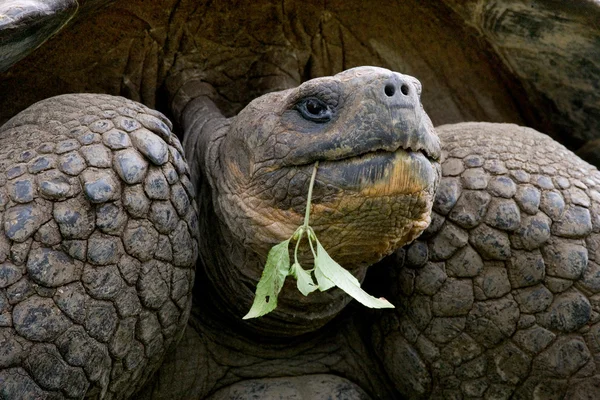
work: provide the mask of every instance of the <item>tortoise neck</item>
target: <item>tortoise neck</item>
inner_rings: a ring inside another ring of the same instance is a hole
[[[351,299],[338,289],[315,293],[308,297],[303,296],[296,288],[295,281],[288,278],[279,296],[277,308],[267,316],[252,320],[241,320],[253,303],[255,288],[261,276],[268,248],[269,244],[248,236],[253,236],[252,232],[239,224],[245,219],[231,214],[233,207],[228,201],[244,202],[248,199],[231,187],[235,175],[228,174],[231,160],[240,157],[233,149],[222,146],[234,119],[226,119],[210,97],[212,86],[198,80],[189,80],[176,91],[173,100],[172,111],[184,131],[184,148],[192,181],[195,186],[199,211],[200,240],[199,245],[201,259],[198,266],[195,293],[196,299],[200,299],[207,312],[217,312],[219,317],[238,330],[270,337],[290,338],[316,331],[336,316]],[[355,271],[359,279],[364,278],[366,267]],[[242,208],[252,212],[253,205],[245,203]]]
[[[316,332],[340,313],[352,298],[337,288],[323,292],[315,292],[306,298],[297,290],[295,280],[287,279],[279,295],[277,309],[258,319],[242,320],[242,316],[246,314],[252,305],[256,288],[264,266],[265,258],[241,242],[219,213],[219,207],[212,202],[221,195],[208,185],[202,185],[198,196],[200,239],[199,247],[200,261],[197,268],[197,277],[194,295],[196,300],[200,299],[207,312],[215,312],[227,325],[251,335],[275,338],[290,338]],[[355,271],[361,281],[364,277],[366,268]]]

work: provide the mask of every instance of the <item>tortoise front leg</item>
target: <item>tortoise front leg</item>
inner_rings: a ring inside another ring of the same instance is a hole
[[[432,223],[421,239],[401,251],[400,263],[388,260],[388,275],[383,278],[397,308],[396,314],[388,313],[374,323],[372,342],[391,379],[406,398],[475,398],[479,399],[586,398],[600,396],[600,377],[598,370],[600,319],[597,300],[600,289],[600,172],[549,138],[531,129],[505,124],[470,123],[445,126],[438,129],[447,156],[442,167],[443,177],[435,202]]]
[[[161,114],[127,99],[105,95],[72,94],[51,98],[35,104],[13,118],[0,129],[0,341],[0,397],[9,399],[26,398],[127,398],[144,385],[179,338],[188,318],[197,249],[197,225],[193,191],[179,142],[170,130],[170,122]]]

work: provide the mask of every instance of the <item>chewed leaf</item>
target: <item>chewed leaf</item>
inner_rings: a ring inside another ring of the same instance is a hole
[[[297,280],[297,287],[300,292],[305,296],[316,290],[318,286],[314,284],[313,280],[309,272],[303,269],[299,263],[294,263],[291,268],[290,272]]]
[[[317,257],[315,260],[315,275],[319,283],[319,287],[321,290],[321,281],[318,277],[322,276],[337,286],[358,301],[364,305],[371,308],[394,308],[394,306],[386,300],[382,298],[376,298],[370,295],[360,288],[360,283],[352,274],[342,267],[330,257],[317,239]]]
[[[268,254],[267,260],[260,280],[256,289],[254,301],[250,310],[242,319],[256,318],[264,315],[275,309],[277,305],[277,297],[283,286],[286,277],[290,269],[289,247],[290,238],[272,247]]]

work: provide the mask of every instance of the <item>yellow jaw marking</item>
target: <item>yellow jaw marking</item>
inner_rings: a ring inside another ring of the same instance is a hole
[[[364,186],[360,192],[362,195],[370,197],[379,196],[384,196],[413,193],[421,191],[433,180],[430,175],[433,173],[432,169],[424,159],[423,160],[412,157],[407,153],[403,151],[397,151],[394,155],[393,162],[386,168],[382,170],[379,178],[374,182],[367,179],[359,179],[359,182],[364,182]],[[368,176],[370,171],[364,171],[364,177]]]

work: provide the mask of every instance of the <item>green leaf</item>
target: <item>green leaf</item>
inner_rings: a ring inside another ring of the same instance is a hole
[[[277,305],[277,297],[283,286],[286,277],[290,269],[289,247],[290,238],[272,247],[268,254],[267,260],[260,280],[256,289],[254,301],[250,310],[242,319],[256,318],[264,315],[275,309]]]
[[[309,272],[303,269],[300,264],[296,262],[291,266],[290,272],[297,280],[297,287],[300,292],[305,296],[316,290],[318,286],[314,284],[313,280]]]
[[[373,308],[395,308],[392,304],[383,298],[378,299],[370,295],[360,288],[360,284],[356,278],[332,259],[319,242],[314,231],[309,224],[310,217],[312,192],[319,162],[317,161],[314,166],[309,185],[306,210],[303,225],[298,227],[290,239],[282,242],[275,246],[269,251],[266,263],[260,280],[257,286],[254,301],[250,310],[242,319],[256,318],[264,315],[275,309],[277,305],[277,298],[282,288],[287,274],[296,277],[298,290],[305,296],[318,289],[324,291],[337,286],[365,306]],[[300,242],[306,233],[310,249],[314,257],[316,286],[310,272],[303,269],[297,260]],[[289,244],[293,240],[297,242],[294,252],[295,263],[290,267]],[[313,242],[317,243],[317,251],[314,250]]]
[[[325,278],[337,286],[358,301],[364,305],[371,308],[394,308],[393,305],[383,298],[376,298],[370,295],[360,288],[360,284],[356,278],[349,272],[332,259],[317,239],[317,256],[315,260],[315,265],[316,269],[315,274],[321,290],[321,283],[320,276]],[[329,284],[324,279],[323,282]]]
[[[320,268],[316,267],[318,268],[315,268],[315,275],[318,285],[318,289],[321,291],[325,291],[330,289],[331,288],[336,286],[336,284],[334,283],[325,276]],[[317,265],[316,258],[315,260],[315,266]]]

